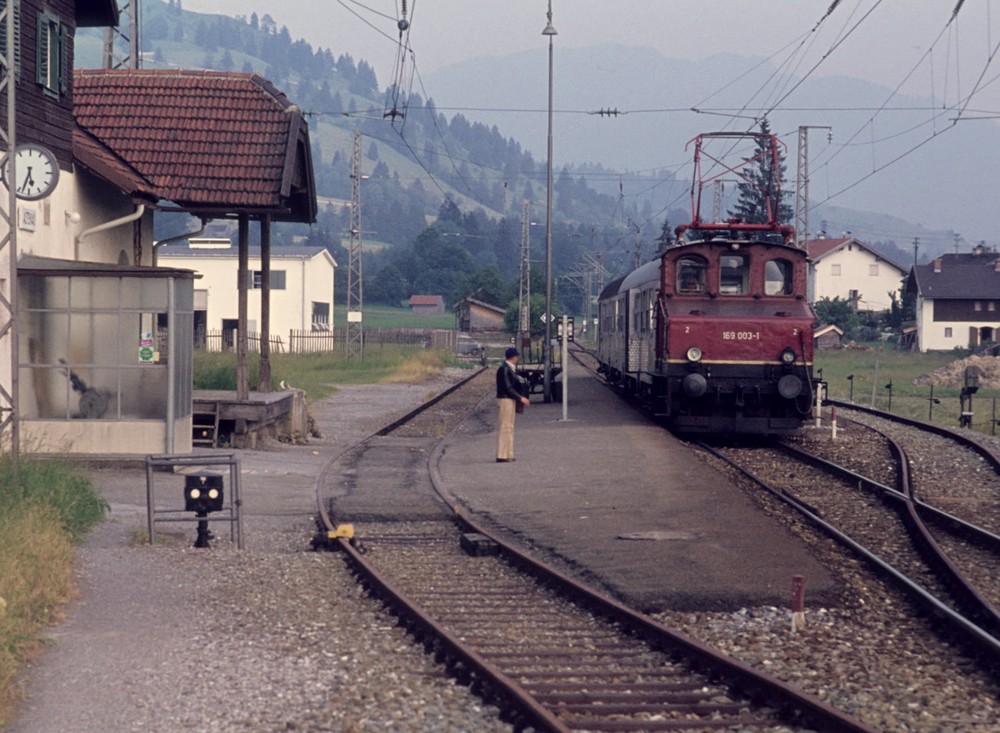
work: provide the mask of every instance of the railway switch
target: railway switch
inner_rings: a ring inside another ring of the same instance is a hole
[[[210,512],[222,510],[224,501],[223,478],[221,474],[209,471],[204,471],[186,475],[184,485],[185,510],[194,512],[199,519],[197,537],[194,547],[201,548],[210,547],[209,542],[211,535],[208,529],[208,522],[207,517]]]

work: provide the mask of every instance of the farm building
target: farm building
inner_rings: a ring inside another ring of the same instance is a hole
[[[505,309],[471,298],[464,298],[457,307],[460,331],[470,332],[481,331],[503,331],[505,326],[504,321]]]
[[[440,295],[412,295],[409,299],[408,304],[412,312],[427,315],[443,315],[445,311],[444,297]]]

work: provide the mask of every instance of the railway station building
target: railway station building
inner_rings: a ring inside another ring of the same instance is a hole
[[[72,71],[74,28],[115,26],[119,19],[116,0],[78,0],[60,5],[61,19],[42,0],[22,0],[18,82],[0,98],[4,105],[15,103],[15,127],[7,131],[5,155],[15,157],[16,205],[1,204],[8,216],[0,229],[0,450],[67,454],[154,454],[190,452],[192,443],[193,308],[196,273],[189,269],[154,266],[153,218],[158,211],[185,212],[202,221],[231,218],[239,223],[241,249],[248,249],[249,220],[260,221],[261,245],[269,250],[271,221],[314,222],[316,207],[307,124],[299,108],[259,75],[194,71],[112,70]],[[47,33],[59,35],[62,52],[58,58],[35,52]]]

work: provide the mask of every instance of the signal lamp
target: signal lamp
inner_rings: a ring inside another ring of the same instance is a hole
[[[686,356],[689,362],[699,362],[701,359],[703,354],[701,349],[695,346],[691,346],[687,351]]]
[[[202,548],[209,547],[210,534],[206,517],[210,512],[222,510],[224,501],[223,484],[223,478],[221,474],[209,471],[186,475],[184,486],[185,510],[194,512],[199,519],[198,526],[198,534],[194,547]]]

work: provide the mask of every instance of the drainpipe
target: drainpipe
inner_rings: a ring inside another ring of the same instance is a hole
[[[153,243],[152,256],[152,267],[157,267],[158,263],[158,251],[160,247],[174,242],[197,237],[203,234],[210,220],[204,217],[200,217],[201,225],[199,229],[191,232],[175,235]]]
[[[85,238],[95,234],[133,222],[141,218],[145,211],[145,204],[139,204],[134,212],[119,218],[105,222],[80,232],[75,239],[75,258],[78,262],[80,258],[80,245]]]
[[[176,389],[177,370],[176,361],[173,356],[176,352],[176,329],[174,325],[176,316],[175,279],[171,277],[168,281],[168,312],[169,326],[167,340],[167,350],[168,354],[167,367],[166,443],[165,448],[167,456],[175,453]]]

